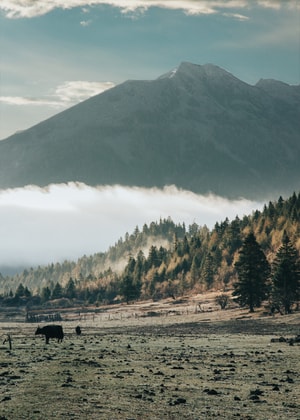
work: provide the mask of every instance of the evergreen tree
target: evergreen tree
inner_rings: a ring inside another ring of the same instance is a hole
[[[272,291],[272,301],[274,305],[278,307],[282,306],[286,314],[292,313],[291,312],[292,305],[299,300],[300,294],[300,271],[299,256],[296,250],[291,243],[288,235],[284,232],[282,243],[282,245],[277,252],[272,267],[272,276],[271,274],[273,288]]]
[[[201,279],[205,282],[208,289],[213,285],[214,277],[214,264],[213,257],[210,251],[208,253],[205,258],[204,265],[201,274]]]
[[[200,226],[196,223],[194,221],[192,225],[189,225],[188,231],[190,236],[192,237],[196,236],[198,232],[199,227]]]
[[[178,248],[178,237],[176,232],[175,231],[174,238],[174,252],[177,252]]]
[[[120,285],[120,289],[121,293],[124,297],[127,303],[131,300],[133,300],[139,298],[141,285],[139,279],[137,278],[138,276],[137,272],[135,272],[135,269],[137,264],[135,259],[131,256],[130,255],[129,260],[124,272],[123,278]]]
[[[248,306],[251,313],[254,312],[254,307],[258,307],[261,305],[262,301],[266,299],[268,292],[268,286],[267,282],[270,272],[270,266],[253,233],[250,233],[246,238],[239,253],[239,258],[235,265],[239,278],[238,282],[234,284],[234,290],[233,295],[237,297],[241,306]]]
[[[194,285],[198,279],[199,275],[199,270],[200,264],[198,255],[196,254],[193,258],[191,266],[191,278],[192,286],[194,286]]]
[[[230,254],[233,254],[236,250],[240,248],[242,244],[241,235],[241,228],[240,230],[241,222],[237,215],[235,219],[236,220],[233,220],[226,230],[225,238],[227,247],[229,251]]]
[[[73,281],[72,277],[71,277],[68,282],[65,289],[65,296],[70,299],[74,299],[76,296],[76,288],[74,280]]]
[[[15,297],[17,298],[24,297],[25,293],[25,289],[22,283],[20,283],[15,293]]]
[[[160,247],[158,250],[158,254],[157,254],[159,262],[159,264],[163,264],[162,263],[167,261],[168,255],[168,250],[161,246]]]
[[[160,264],[159,260],[158,255],[157,247],[152,245],[150,248],[149,253],[148,259],[147,261],[149,269],[153,267],[158,267]]]
[[[183,239],[182,246],[182,251],[183,255],[188,254],[190,251],[190,249],[188,241],[186,235],[185,235]]]
[[[128,274],[126,275],[124,275],[122,282],[121,280],[120,289],[121,293],[124,297],[126,301],[126,303],[130,303],[129,302],[137,297],[137,294],[135,286],[134,287],[133,277]]]
[[[42,291],[41,292],[41,298],[43,303],[48,301],[48,299],[49,301],[51,296],[51,292],[49,288],[50,287],[43,287]]]
[[[27,301],[30,299],[31,295],[31,293],[27,287],[28,286],[24,287],[22,283],[20,283],[15,293],[15,302],[18,303],[22,303],[23,300],[23,303],[26,299]]]
[[[52,299],[58,299],[62,297],[63,293],[62,286],[57,282],[52,292]]]
[[[24,295],[27,299],[31,298],[32,294],[31,293],[27,286],[26,286],[24,290]]]
[[[142,276],[144,271],[145,263],[146,260],[144,255],[142,251],[140,250],[137,256],[133,272],[133,280],[137,287],[140,289],[142,284]]]

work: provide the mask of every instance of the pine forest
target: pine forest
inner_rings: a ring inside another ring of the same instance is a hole
[[[294,194],[287,199],[280,198],[276,201],[265,204],[263,210],[229,221],[216,222],[212,230],[195,223],[187,227],[183,224],[176,224],[169,218],[146,224],[142,228],[136,227],[132,234],[128,233],[106,252],[80,258],[77,262],[68,261],[28,269],[14,276],[0,276],[0,305],[5,306],[50,307],[111,304],[118,302],[128,302],[152,299],[158,300],[170,297],[176,299],[183,295],[201,293],[210,290],[220,291],[220,306],[226,308],[226,299],[222,301],[222,293],[232,290],[232,297],[243,307],[247,307],[252,311],[266,301],[271,311],[278,310],[281,314],[289,313],[299,305],[300,263],[300,193]]]

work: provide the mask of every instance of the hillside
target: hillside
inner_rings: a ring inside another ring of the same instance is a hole
[[[231,221],[227,219],[220,223],[216,223],[211,231],[205,226],[192,225],[187,228],[183,225],[176,225],[169,219],[143,226],[142,230],[136,229],[131,235],[127,234],[104,254],[96,254],[90,257],[84,256],[76,262],[67,262],[29,270],[10,278],[0,277],[0,293],[13,299],[14,294],[28,301],[32,294],[39,295],[44,303],[50,299],[67,298],[69,302],[107,303],[122,299],[127,279],[129,289],[134,291],[134,299],[152,299],[157,300],[172,296],[178,297],[186,293],[201,293],[208,290],[224,290],[232,286],[237,278],[235,263],[238,253],[246,236],[252,231],[270,263],[274,260],[275,255],[282,243],[283,233],[286,231],[300,258],[300,194],[294,194],[284,201],[280,196],[277,202],[269,202],[262,211],[256,211],[242,219],[236,218]],[[37,302],[41,302],[38,297]]]
[[[147,255],[151,246],[169,248],[173,245],[175,236],[181,241],[186,233],[185,225],[175,224],[170,218],[158,221],[150,223],[150,225],[144,224],[141,230],[137,226],[134,232],[125,234],[124,238],[120,237],[118,241],[105,252],[98,253],[91,255],[84,255],[76,261],[65,261],[62,263],[53,263],[46,266],[40,266],[33,268],[22,270],[20,274],[3,276],[0,273],[0,293],[8,294],[10,289],[16,290],[20,282],[26,287],[33,291],[41,290],[45,286],[54,287],[54,284],[58,282],[65,286],[71,277],[77,280],[91,282],[100,277],[108,275],[112,272],[121,275],[127,263],[129,255],[137,255],[141,250]]]
[[[53,183],[80,181],[90,185],[119,184],[132,186],[159,187],[170,184],[199,193],[213,192],[221,196],[263,199],[290,194],[299,189],[300,169],[300,86],[290,86],[278,81],[262,80],[255,86],[248,85],[217,66],[182,63],[177,69],[151,81],[128,81],[89,99],[29,129],[14,135],[0,142],[0,188],[18,187],[30,184],[43,186]]]

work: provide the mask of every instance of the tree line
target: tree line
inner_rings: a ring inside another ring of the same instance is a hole
[[[252,232],[246,238],[239,252],[239,257],[235,265],[239,279],[233,284],[234,290],[233,294],[241,306],[249,308],[250,312],[254,312],[254,307],[260,307],[263,301],[269,299],[270,307],[272,314],[276,311],[287,314],[291,313],[293,305],[299,302],[300,294],[300,266],[299,255],[297,251],[290,241],[288,235],[284,231],[282,244],[276,254],[272,264],[270,264]]]
[[[285,201],[281,196],[277,201],[266,204],[262,211],[256,210],[250,215],[216,223],[212,230],[195,223],[186,228],[184,224],[175,225],[170,218],[154,222],[140,230],[136,228],[132,235],[128,234],[106,253],[82,258],[76,262],[65,262],[59,278],[52,276],[56,266],[52,265],[45,268],[32,269],[6,281],[6,286],[18,281],[18,287],[26,288],[31,295],[22,297],[16,292],[22,302],[32,299],[40,300],[41,305],[56,299],[67,299],[72,303],[98,304],[145,299],[160,299],[171,296],[176,297],[185,293],[202,292],[212,289],[223,290],[230,288],[234,289],[234,296],[241,306],[248,306],[251,311],[267,299],[271,307],[288,314],[299,299],[300,203],[300,195],[295,193]],[[36,277],[38,273],[42,278],[39,283],[33,283],[35,290],[29,287],[27,280]],[[15,297],[11,290],[2,294],[2,303]],[[99,258],[106,261],[105,269],[99,270]],[[116,269],[124,260],[121,270]]]

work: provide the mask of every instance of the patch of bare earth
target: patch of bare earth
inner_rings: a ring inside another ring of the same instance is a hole
[[[300,313],[272,317],[264,315],[262,311],[251,314],[235,307],[222,311],[214,305],[214,295],[199,296],[178,301],[150,302],[139,304],[94,308],[98,311],[65,311],[63,315],[64,341],[58,344],[53,338],[47,346],[43,337],[34,335],[37,324],[13,322],[0,322],[0,419],[14,420],[19,419],[167,419],[287,419],[294,420],[299,419],[300,371],[299,344],[289,345],[285,342],[271,343],[271,337],[292,337],[299,334]],[[8,333],[12,339],[12,350],[8,346],[8,342],[1,344]],[[81,325],[82,333],[79,337],[75,332],[75,325]]]

